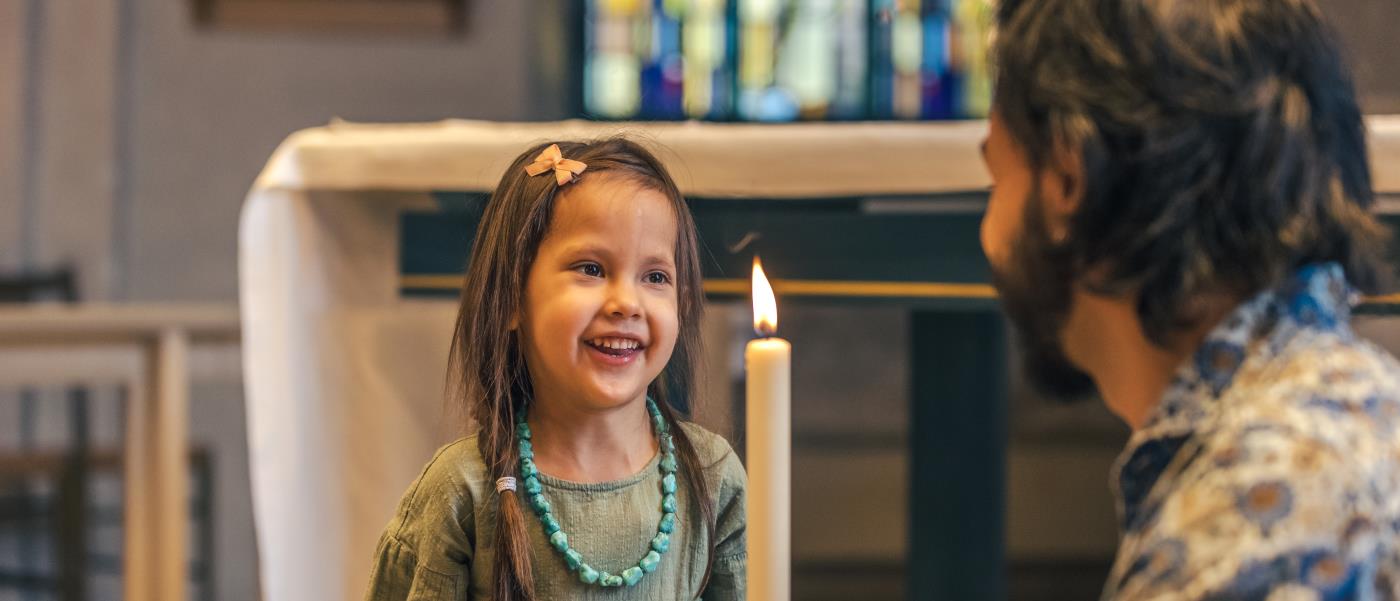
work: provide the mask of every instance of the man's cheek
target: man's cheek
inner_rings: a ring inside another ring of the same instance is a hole
[[[993,265],[998,265],[997,259],[999,254],[995,248],[996,238],[993,229],[992,216],[990,211],[984,215],[980,225],[979,238],[982,250],[989,263]]]
[[[998,268],[1005,267],[1008,251],[1008,237],[1006,233],[1006,224],[1002,221],[1003,217],[994,211],[990,211],[984,217],[981,229],[981,241],[984,254],[991,265]]]

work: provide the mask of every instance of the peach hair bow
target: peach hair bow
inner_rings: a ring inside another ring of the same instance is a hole
[[[526,166],[526,173],[531,176],[536,176],[553,170],[558,185],[563,185],[574,181],[576,175],[581,174],[587,167],[585,163],[578,161],[564,158],[557,144],[551,144],[530,165]]]

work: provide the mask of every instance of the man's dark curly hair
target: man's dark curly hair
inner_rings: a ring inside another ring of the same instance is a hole
[[[1246,296],[1278,284],[1293,270],[1308,263],[1337,261],[1357,288],[1371,292],[1388,280],[1383,260],[1389,234],[1370,212],[1373,201],[1364,126],[1351,79],[1332,34],[1311,0],[1001,0],[994,49],[997,89],[994,109],[1035,169],[1056,165],[1058,151],[1079,152],[1085,177],[1082,200],[1055,252],[1076,275],[1093,269],[1095,289],[1105,294],[1139,291],[1137,311],[1147,333],[1160,344],[1170,332],[1197,321],[1190,301],[1205,292]]]

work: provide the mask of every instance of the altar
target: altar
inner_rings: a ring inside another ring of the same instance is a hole
[[[508,161],[534,141],[626,134],[655,147],[691,203],[702,241],[706,293],[713,299],[747,297],[749,262],[760,253],[781,302],[808,300],[896,305],[912,311],[910,339],[909,529],[908,584],[911,598],[996,598],[1004,595],[1004,541],[1006,401],[1004,331],[977,238],[988,182],[977,151],[986,123],[866,123],[785,125],[596,123],[579,121],[522,124],[453,121],[418,125],[335,124],[295,133],[277,149],[245,200],[240,233],[240,289],[252,483],[262,585],[266,601],[356,598],[362,591],[376,540],[404,489],[439,445],[461,434],[463,425],[441,397],[457,288],[480,210]],[[1400,118],[1370,119],[1377,189],[1386,195],[1400,193]]]

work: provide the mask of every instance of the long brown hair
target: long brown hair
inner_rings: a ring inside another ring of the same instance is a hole
[[[526,150],[510,164],[485,207],[465,277],[450,358],[450,391],[479,427],[478,444],[491,481],[516,474],[519,459],[515,427],[517,415],[532,402],[532,388],[523,350],[512,320],[522,308],[527,275],[550,223],[555,200],[561,190],[551,175],[529,177],[524,170],[550,143],[543,143]],[[647,391],[656,400],[672,434],[681,465],[681,478],[690,497],[698,504],[713,552],[715,512],[699,456],[685,429],[679,426],[680,408],[692,401],[700,349],[699,329],[703,306],[697,236],[692,216],[678,188],[657,158],[642,146],[624,138],[609,138],[588,142],[557,142],[564,156],[588,165],[581,178],[622,177],[664,194],[672,204],[678,223],[675,253],[679,330],[672,358]],[[535,599],[530,549],[522,507],[514,492],[498,493],[492,590],[497,601],[531,601]],[[714,552],[710,553],[701,589],[710,577]]]

